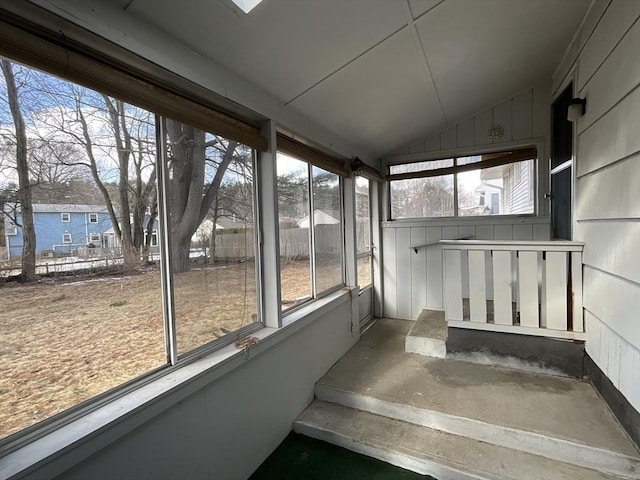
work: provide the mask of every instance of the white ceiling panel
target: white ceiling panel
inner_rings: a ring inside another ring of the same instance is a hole
[[[313,1],[265,0],[247,15],[242,13],[227,0],[134,0],[126,10],[154,25],[201,54],[222,64],[234,72],[255,83],[285,102],[292,99],[401,28],[406,22],[402,10],[394,0],[331,0]]]
[[[417,21],[417,27],[448,122],[460,120],[529,87],[542,78],[549,78],[576,30],[585,12],[588,2],[584,0],[484,0],[480,1],[458,0],[447,0]]]
[[[114,4],[136,20],[152,25],[192,50],[233,72],[282,105],[284,113],[290,109],[299,111],[313,122],[377,156],[414,142],[497,104],[550,78],[578,27],[592,0],[264,0],[247,16],[227,0],[101,0]],[[60,2],[80,3],[85,0],[56,0]],[[283,125],[294,132],[297,125]]]
[[[408,0],[412,14],[414,19],[422,15],[439,4],[443,2],[443,0]]]
[[[404,30],[361,57],[295,101],[290,105],[317,119],[337,133],[356,142],[377,153],[389,151],[433,130],[444,126],[437,99],[428,85],[427,76],[409,31]]]

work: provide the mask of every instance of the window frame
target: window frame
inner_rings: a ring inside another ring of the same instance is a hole
[[[538,157],[539,147],[529,145],[500,150],[462,152],[447,156],[442,156],[426,159],[418,159],[405,162],[391,163],[387,165],[386,188],[387,221],[396,222],[422,220],[432,221],[437,220],[469,218],[486,218],[479,215],[461,216],[459,212],[458,185],[458,174],[470,171],[483,170],[504,165],[513,165],[527,161],[532,161],[532,173],[531,186],[528,190],[533,193],[532,203],[533,207],[533,213],[493,214],[488,218],[521,217],[531,217],[539,215],[539,205],[537,177],[536,173],[539,169],[539,161]],[[391,186],[393,181],[436,177],[440,177],[452,174],[453,180],[453,215],[393,218]],[[453,159],[453,165],[449,167],[426,169],[414,172],[391,174],[392,167],[441,161]],[[458,159],[486,155],[501,155],[501,157],[462,164],[458,164]]]
[[[309,216],[309,238],[310,260],[311,289],[309,298],[284,310],[280,304],[280,314],[282,318],[287,316],[301,308],[307,306],[312,302],[325,297],[345,287],[346,285],[345,251],[344,186],[343,176],[336,170],[328,169],[326,165],[319,165],[303,158],[299,155],[291,153],[287,150],[282,150],[278,148],[277,152],[284,155],[299,161],[305,164],[308,181],[308,185],[307,189],[309,201],[309,210],[307,213]],[[340,254],[341,278],[340,283],[321,291],[317,291],[315,249],[315,231],[313,189],[313,168],[315,167],[337,176],[339,184],[338,184],[340,215],[339,223],[340,227],[340,240],[341,250]],[[278,196],[277,183],[275,192],[277,204]],[[281,273],[279,282],[281,290]]]
[[[368,181],[367,188],[368,211],[369,229],[369,243],[367,251],[358,253],[357,248],[358,242],[357,233],[358,231],[356,226],[356,262],[362,258],[369,257],[370,282],[364,286],[360,284],[360,280],[358,277],[358,270],[356,267],[356,279],[361,294],[365,289],[373,287],[373,223],[372,200],[372,184],[374,181],[369,178],[363,177],[357,177],[354,181],[356,204],[356,209],[357,207],[357,178],[363,178]],[[357,209],[356,212],[356,216],[355,220],[357,224]]]
[[[99,214],[97,213],[89,213],[88,216],[88,223],[92,224],[96,224],[99,223]]]
[[[61,223],[69,223],[71,220],[71,216],[70,212],[62,212],[60,213]]]
[[[66,232],[62,234],[62,243],[65,245],[72,244],[73,242],[71,233]]]

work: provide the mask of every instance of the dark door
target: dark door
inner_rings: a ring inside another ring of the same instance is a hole
[[[559,97],[555,100],[552,106],[551,174],[550,178],[551,222],[552,238],[571,240],[572,236],[571,221],[572,207],[573,147],[573,124],[567,120],[567,113],[570,102],[573,96],[573,85],[569,84]]]

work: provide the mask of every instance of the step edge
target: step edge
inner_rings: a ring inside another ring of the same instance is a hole
[[[386,450],[381,446],[376,446],[372,444],[354,440],[347,436],[330,429],[306,421],[296,420],[294,424],[294,432],[336,445],[347,449],[423,475],[437,476],[438,480],[517,480],[510,477],[498,476],[490,472],[475,473],[462,468],[463,466],[455,462],[449,461],[436,455],[428,455],[428,458],[420,458],[398,449]]]
[[[545,457],[557,461],[630,479],[638,479],[640,471],[640,459],[618,452],[525,430],[493,424],[470,418],[393,402],[324,385],[317,383],[315,389],[316,397],[320,400],[341,405],[398,420],[491,444]],[[571,454],[559,454],[562,448],[570,448]],[[595,455],[600,461],[592,461]],[[474,429],[470,431],[469,425],[473,425]],[[616,465],[623,462],[624,466]]]

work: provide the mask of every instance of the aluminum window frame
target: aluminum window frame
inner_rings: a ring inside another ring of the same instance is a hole
[[[278,152],[295,159],[305,164],[307,173],[308,183],[307,189],[309,197],[309,231],[310,265],[311,287],[311,294],[309,298],[285,310],[280,305],[280,314],[283,318],[298,310],[303,307],[307,306],[312,302],[327,296],[341,289],[346,287],[346,272],[345,259],[346,259],[344,207],[344,183],[342,175],[315,164],[297,156],[278,150]],[[341,282],[322,291],[317,291],[316,279],[315,248],[315,225],[313,191],[313,167],[318,168],[328,173],[335,175],[338,179],[338,183],[340,215],[340,240],[341,250],[340,254],[341,274]],[[278,190],[276,187],[276,196],[278,196]]]
[[[530,213],[478,215],[470,216],[468,218],[499,217],[526,217],[537,216],[539,212],[539,206],[537,173],[539,169],[539,154],[540,148],[536,146],[513,147],[505,151],[494,151],[470,152],[434,158],[394,163],[387,166],[386,197],[387,221],[395,222],[400,221],[453,219],[467,218],[459,213],[458,184],[458,174],[469,171],[482,170],[504,165],[512,165],[528,161],[532,162],[532,172],[531,184],[528,190],[533,192],[532,204],[534,210]],[[393,218],[391,188],[392,182],[397,181],[435,177],[442,177],[447,175],[453,175],[453,215],[435,216],[422,216]],[[390,174],[392,167],[441,161],[453,159],[453,165],[449,167],[422,170],[408,173]],[[504,159],[498,159],[459,164],[457,159],[487,155],[499,155],[504,154]]]

